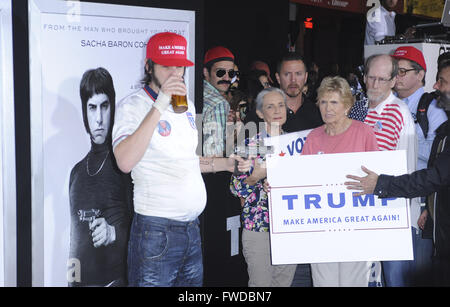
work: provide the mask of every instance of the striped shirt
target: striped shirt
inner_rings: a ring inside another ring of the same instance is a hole
[[[380,150],[395,150],[399,141],[401,132],[404,128],[405,122],[402,114],[399,105],[394,103],[387,103],[380,114],[374,109],[370,110],[367,115],[365,119],[365,123],[373,127],[379,146]]]
[[[407,105],[391,93],[384,101],[380,103],[374,108],[369,108],[368,113],[364,121],[367,124],[373,127],[380,150],[406,150],[408,157],[408,172],[412,172],[416,169],[417,151],[417,142],[416,131],[414,121]]]
[[[417,163],[418,147],[415,124],[410,111],[406,103],[401,100],[392,93],[384,101],[380,103],[374,108],[369,108],[364,122],[373,128],[378,144],[380,150],[406,150],[407,158],[407,172],[410,173],[416,170]],[[415,198],[411,200],[411,222],[414,227],[418,229],[417,220],[420,214],[420,198]]]

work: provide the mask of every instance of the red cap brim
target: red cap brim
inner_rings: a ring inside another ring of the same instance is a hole
[[[152,59],[153,62],[164,66],[174,66],[183,67],[194,66],[194,63],[186,59]]]

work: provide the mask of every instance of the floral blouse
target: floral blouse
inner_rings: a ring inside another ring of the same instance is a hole
[[[250,175],[253,171],[252,167],[249,172],[236,176],[232,174],[230,188],[231,193],[237,196],[245,199],[241,216],[242,221],[245,229],[260,232],[269,232],[269,225],[268,196],[266,192],[264,191],[263,186],[264,179],[260,180],[253,187],[244,182]],[[249,139],[245,139],[245,145],[250,146],[258,143],[263,144],[263,139],[268,135],[264,132],[262,132]]]

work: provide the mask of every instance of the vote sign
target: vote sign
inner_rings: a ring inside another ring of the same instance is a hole
[[[355,196],[351,190],[347,190],[344,182],[350,180],[345,177],[348,173],[363,176],[361,164],[378,173],[397,175],[406,173],[406,151],[382,151],[374,152],[314,155],[280,155],[276,153],[267,157],[268,178],[271,188],[269,199],[272,264],[312,263],[381,260],[412,260],[411,225],[410,221],[409,202],[403,198],[390,198],[382,199],[372,195]]]

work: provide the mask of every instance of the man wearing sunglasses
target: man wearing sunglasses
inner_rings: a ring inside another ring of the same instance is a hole
[[[226,123],[228,114],[230,110],[229,104],[225,97],[233,79],[236,75],[234,68],[234,56],[229,49],[219,46],[210,49],[206,52],[204,60],[204,67],[203,71],[204,77],[203,116],[203,156],[218,156],[223,157],[225,149],[226,131]]]

